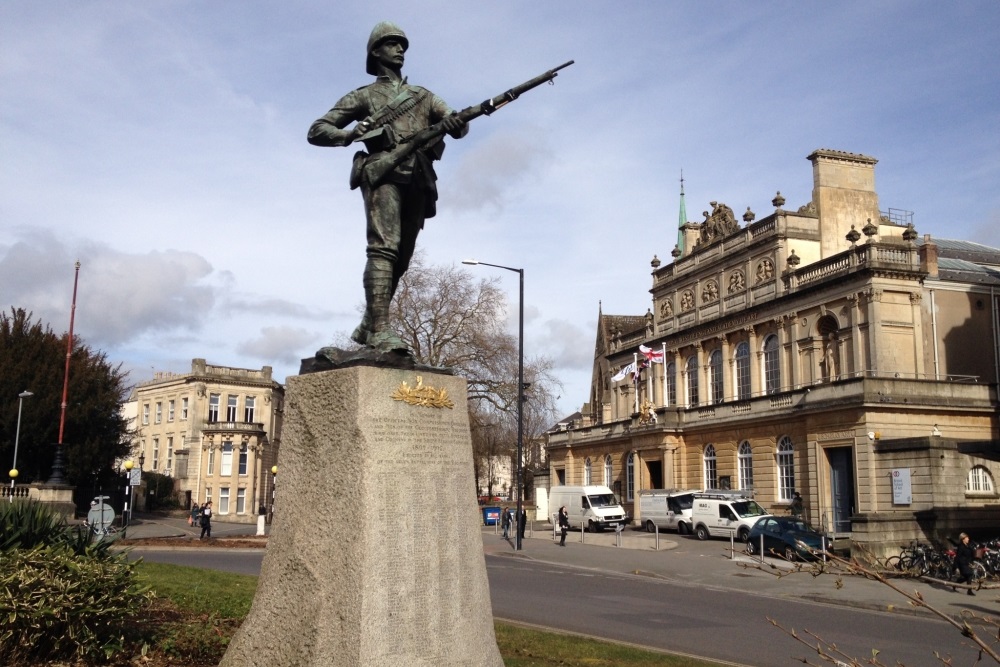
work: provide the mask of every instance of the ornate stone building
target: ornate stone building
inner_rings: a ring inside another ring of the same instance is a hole
[[[648,488],[729,488],[746,490],[773,513],[785,513],[795,491],[802,493],[811,522],[874,551],[894,551],[911,539],[939,539],[962,530],[993,537],[1000,532],[996,479],[1000,471],[997,403],[999,250],[968,242],[919,237],[908,211],[880,212],[874,177],[874,157],[821,149],[808,156],[813,168],[812,199],[796,210],[786,210],[779,191],[772,212],[758,221],[748,207],[740,227],[728,206],[714,202],[703,223],[682,222],[672,264],[652,260],[651,307],[645,316],[613,316],[600,313],[590,396],[579,417],[547,434],[552,484],[608,484],[616,489],[638,521],[637,491]]]
[[[259,505],[269,506],[272,490],[271,466],[275,465],[280,444],[284,394],[284,387],[273,380],[270,365],[258,370],[209,365],[204,359],[193,359],[190,374],[157,373],[153,380],[139,383],[129,401],[134,405],[135,426],[134,454],[144,458],[143,469],[174,477],[174,492],[185,507],[212,499],[216,517],[231,521],[256,522]]]

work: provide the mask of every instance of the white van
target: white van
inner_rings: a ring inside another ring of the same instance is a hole
[[[653,532],[658,528],[662,530],[676,530],[680,535],[692,533],[692,509],[694,497],[700,490],[668,490],[650,489],[639,491],[639,519],[648,532]]]
[[[729,537],[734,534],[739,541],[745,542],[754,523],[762,517],[771,515],[755,501],[739,492],[712,491],[695,494],[692,511],[692,519],[696,536],[701,540],[706,540],[709,536],[722,537]]]
[[[550,489],[549,507],[554,516],[562,505],[567,508],[569,523],[571,528],[582,527],[591,532],[615,525],[624,525],[629,521],[626,513],[618,499],[607,486],[557,486]]]

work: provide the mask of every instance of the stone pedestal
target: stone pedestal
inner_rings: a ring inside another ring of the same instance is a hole
[[[54,511],[70,520],[74,519],[76,511],[76,506],[73,500],[74,486],[63,484],[53,484],[49,482],[32,484],[29,488],[29,498],[50,506]]]
[[[252,610],[234,638],[220,666],[227,667],[379,667],[503,666],[494,635],[492,612],[479,526],[468,508],[476,506],[465,381],[453,376],[361,366],[289,377],[272,527]]]

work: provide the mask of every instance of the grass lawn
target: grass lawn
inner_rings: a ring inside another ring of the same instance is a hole
[[[257,577],[179,566],[142,562],[138,568],[141,578],[156,592],[161,604],[169,605],[174,614],[166,614],[156,644],[150,649],[172,660],[172,665],[197,665],[217,664],[232,634],[249,611],[257,582]],[[717,663],[647,651],[628,646],[497,622],[495,626],[498,645],[506,667],[612,667],[620,664],[641,667],[714,667]]]

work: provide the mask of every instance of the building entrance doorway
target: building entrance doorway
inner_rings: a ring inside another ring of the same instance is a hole
[[[646,464],[649,476],[649,488],[654,489],[660,489],[665,488],[663,482],[662,465],[662,461],[647,461]]]
[[[825,449],[830,471],[830,486],[833,530],[837,534],[849,533],[851,529],[851,517],[855,507],[853,463],[852,447],[837,447]]]

